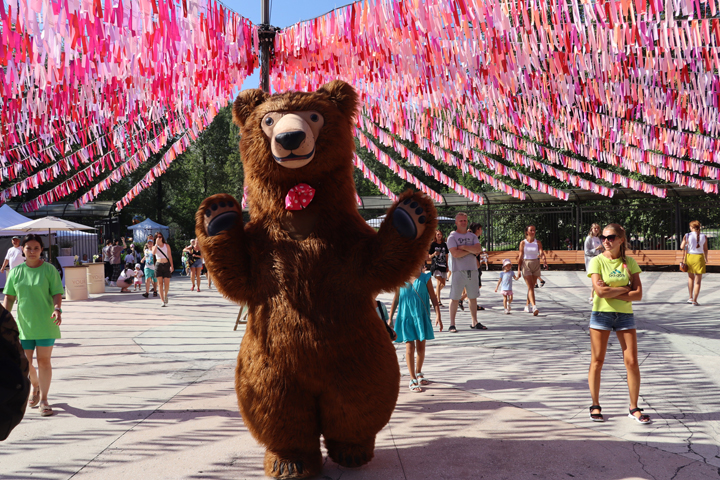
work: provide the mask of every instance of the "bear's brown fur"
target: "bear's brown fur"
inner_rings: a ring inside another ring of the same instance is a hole
[[[376,312],[374,298],[379,292],[391,290],[405,282],[423,261],[437,223],[433,203],[423,194],[407,192],[387,211],[387,219],[376,233],[358,213],[353,179],[353,127],[359,99],[352,86],[336,80],[311,93],[292,92],[270,96],[258,90],[243,91],[234,103],[233,118],[241,128],[241,147],[252,220],[243,226],[237,200],[223,193],[204,200],[197,213],[197,234],[206,262],[220,292],[231,300],[248,306],[250,313],[237,361],[236,388],[242,418],[253,436],[266,447],[265,474],[282,478],[302,478],[320,473],[322,462],[319,437],[323,436],[329,456],[342,466],[360,467],[372,459],[376,434],[389,421],[398,396],[400,376],[396,353]],[[299,168],[286,168],[273,157],[272,140],[263,130],[271,113],[278,119],[295,113],[307,119],[310,111],[318,114],[325,121],[314,140],[315,153],[310,163]],[[300,182],[315,188],[315,196],[305,210],[285,210],[286,193]],[[416,230],[411,238],[397,217],[411,218]]]

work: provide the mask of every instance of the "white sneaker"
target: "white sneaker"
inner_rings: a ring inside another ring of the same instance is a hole
[[[510,313],[510,309],[508,308],[509,309],[505,309],[505,313],[509,315]]]
[[[522,310],[526,313],[532,313],[532,311],[530,307],[530,305],[526,305],[524,310]]]
[[[167,305],[164,301],[162,304],[162,307],[166,307]]]
[[[509,303],[507,309],[507,310],[509,314],[511,310],[511,306]]]
[[[534,305],[532,307],[532,312],[534,316],[536,316],[540,313],[539,312],[538,308]]]

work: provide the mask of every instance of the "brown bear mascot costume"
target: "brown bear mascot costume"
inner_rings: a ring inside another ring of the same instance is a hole
[[[437,224],[435,207],[427,196],[408,191],[388,210],[387,219],[376,233],[358,214],[353,177],[354,123],[359,98],[351,86],[341,81],[332,81],[315,92],[290,92],[270,96],[259,90],[244,90],[233,104],[233,118],[241,129],[240,145],[252,220],[244,226],[239,202],[228,194],[215,195],[204,200],[196,215],[196,231],[208,267],[222,295],[249,307],[248,325],[241,344],[236,371],[236,391],[243,420],[254,437],[266,447],[264,466],[266,475],[281,478],[302,478],[318,474],[322,470],[321,435],[331,459],[344,467],[358,467],[372,460],[376,434],[388,423],[398,398],[400,375],[397,357],[386,330],[376,312],[374,298],[379,292],[392,290],[408,279],[423,262]]]

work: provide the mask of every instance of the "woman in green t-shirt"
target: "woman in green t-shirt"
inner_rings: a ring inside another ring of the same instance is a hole
[[[29,234],[23,239],[22,246],[26,262],[11,270],[4,289],[5,297],[3,306],[7,311],[11,311],[16,298],[18,302],[17,318],[20,340],[30,365],[29,371],[32,388],[29,407],[39,407],[41,416],[49,416],[54,413],[48,402],[48,393],[52,376],[51,356],[55,339],[61,338],[59,326],[62,320],[62,312],[61,307],[63,288],[59,274],[54,266],[43,261],[41,257],[43,249],[42,239],[39,235]],[[33,368],[33,355],[37,348],[38,369]]]
[[[650,417],[643,414],[638,405],[640,382],[640,374],[638,362],[636,326],[631,303],[642,299],[641,270],[633,258],[626,256],[626,238],[625,231],[619,224],[610,224],[604,228],[599,238],[606,250],[591,260],[587,272],[592,281],[595,294],[590,321],[591,359],[588,380],[593,405],[589,408],[592,421],[603,422],[599,400],[601,373],[606,353],[610,332],[615,330],[623,352],[623,357],[627,372],[627,380],[630,399],[629,418],[644,424],[650,423]]]

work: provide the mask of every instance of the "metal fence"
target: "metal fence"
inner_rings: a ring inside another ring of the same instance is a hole
[[[472,208],[466,207],[462,209],[468,214],[469,222],[480,222],[484,227],[483,245],[490,251],[513,250],[518,248],[519,243],[524,237],[524,228],[529,225],[537,226],[537,238],[541,240],[545,249],[554,250],[581,250],[592,223],[598,223],[602,227],[610,223],[619,223],[626,229],[629,246],[633,249],[667,250],[678,249],[683,237],[689,230],[688,223],[693,220],[699,220],[703,226],[703,232],[708,236],[709,249],[720,249],[720,202],[676,202],[605,204],[573,204],[543,207],[535,205],[486,205]],[[458,209],[440,209],[440,215],[453,216]],[[448,227],[449,231],[455,227]]]

